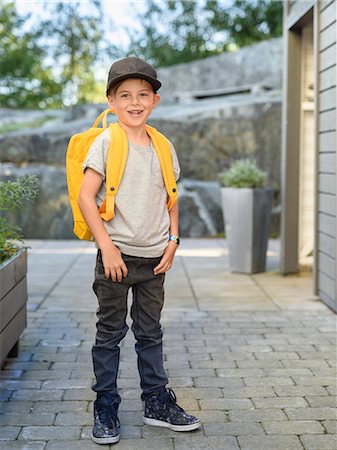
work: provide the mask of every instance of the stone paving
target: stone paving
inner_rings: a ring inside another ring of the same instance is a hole
[[[202,429],[189,433],[178,433],[165,429],[150,427],[142,424],[142,410],[133,335],[130,330],[122,345],[119,381],[122,399],[120,418],[122,424],[121,441],[110,447],[122,450],[204,450],[298,450],[336,450],[336,315],[312,294],[310,274],[284,277],[278,273],[279,241],[270,239],[266,272],[254,275],[230,274],[225,241],[220,239],[184,239],[178,251],[173,269],[166,276],[166,303],[163,315],[165,365],[180,404],[203,421]],[[0,372],[1,382],[0,450],[73,450],[99,449],[89,438],[92,421],[92,382],[91,351],[95,330],[96,299],[91,289],[95,254],[94,244],[78,241],[29,241],[29,300],[28,326],[22,338],[19,357],[7,361]]]

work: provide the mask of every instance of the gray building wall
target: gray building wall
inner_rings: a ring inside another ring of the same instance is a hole
[[[292,181],[293,175],[291,166],[298,170],[298,160],[296,149],[300,126],[297,116],[297,110],[299,106],[299,98],[295,98],[301,84],[300,68],[297,61],[300,53],[301,29],[309,18],[313,21],[314,41],[315,77],[315,150],[316,154],[315,175],[315,229],[314,276],[314,290],[324,302],[337,311],[337,290],[336,237],[337,233],[336,224],[336,125],[337,121],[336,106],[336,62],[337,58],[336,41],[337,30],[336,19],[336,0],[292,0],[284,2],[285,10],[285,19],[284,30],[286,75],[284,79],[285,101],[283,120],[284,137],[282,165],[285,203],[283,212],[287,218],[283,219],[285,242],[282,248],[283,272],[293,271],[295,264],[296,251],[291,249],[291,244],[296,244],[296,238],[291,236],[296,233],[296,221],[292,215],[296,214],[296,200],[292,199],[291,188],[296,198],[296,182]]]
[[[336,309],[337,296],[336,291],[336,120],[336,38],[337,31],[336,20],[336,0],[318,2],[319,9],[318,14],[318,90],[319,94],[318,103],[318,121],[317,125],[318,139],[318,206],[317,229],[318,237],[317,268],[318,294],[322,300]]]

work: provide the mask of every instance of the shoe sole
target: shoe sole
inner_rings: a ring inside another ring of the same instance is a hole
[[[120,435],[115,436],[115,437],[100,438],[94,437],[96,436],[91,435],[91,439],[94,440],[92,441],[98,444],[110,444],[117,443],[120,439]]]
[[[192,424],[186,425],[175,425],[167,422],[154,419],[143,416],[143,420],[145,424],[152,426],[163,427],[168,428],[174,431],[182,432],[191,431],[197,429],[201,427],[201,422],[197,422]]]

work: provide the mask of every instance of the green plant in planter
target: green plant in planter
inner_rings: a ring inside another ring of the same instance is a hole
[[[8,211],[17,208],[22,208],[25,201],[33,201],[37,195],[39,182],[38,177],[34,176],[25,176],[12,181],[0,181],[0,212]],[[3,214],[0,217],[0,263],[1,263],[16,253],[22,244],[22,230],[17,226],[9,224]]]
[[[245,159],[241,159],[234,161],[230,167],[227,171],[220,174],[220,179],[222,183],[227,187],[248,188],[265,187],[267,178],[267,173],[260,170],[257,166],[255,161],[247,158]]]

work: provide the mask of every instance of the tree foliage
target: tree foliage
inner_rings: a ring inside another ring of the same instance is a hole
[[[264,0],[206,0],[202,1],[178,0],[148,0],[146,9],[144,13],[137,15],[143,26],[142,36],[131,39],[128,54],[136,54],[143,57],[158,66],[166,66],[203,58],[274,37],[282,36],[282,1]]]
[[[42,106],[54,106],[59,103],[61,96],[61,88],[54,80],[50,69],[43,68],[44,51],[37,43],[37,37],[35,32],[22,32],[22,25],[28,17],[20,17],[17,12],[13,3],[0,3],[0,39],[1,43],[0,50],[0,105],[10,107],[35,107],[40,104]]]

